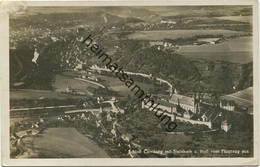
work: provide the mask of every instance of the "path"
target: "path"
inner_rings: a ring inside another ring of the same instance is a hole
[[[169,86],[170,96],[172,95],[173,91],[173,85],[169,82],[161,78],[157,77],[154,78],[161,83],[162,82],[168,85]],[[130,75],[134,75],[141,76],[151,79],[152,79],[152,76],[147,74],[142,73],[138,73],[126,71],[123,72]],[[112,71],[106,68],[102,68],[97,66],[93,66],[91,67],[90,68],[90,69],[95,70],[110,72]]]
[[[49,109],[61,108],[65,108],[76,107],[76,105],[66,105],[64,106],[55,106],[43,107],[39,107],[25,108],[17,108],[9,109],[12,111],[19,111],[34,110]]]
[[[86,79],[78,78],[74,78],[74,79],[86,82],[93,84],[94,84],[100,87],[105,88],[105,86],[97,82],[91,81]]]

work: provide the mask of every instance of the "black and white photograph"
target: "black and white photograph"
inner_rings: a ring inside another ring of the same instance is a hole
[[[222,5],[164,5],[104,6],[82,5],[64,6],[22,6],[15,12],[9,13],[9,61],[7,61],[9,69],[9,107],[8,116],[8,137],[9,158],[17,160],[22,159],[43,159],[93,158],[97,161],[102,158],[156,159],[223,158],[255,158],[256,152],[254,130],[255,113],[259,114],[255,107],[256,89],[255,62],[254,41],[254,35],[258,36],[258,32],[254,32],[254,5]]]

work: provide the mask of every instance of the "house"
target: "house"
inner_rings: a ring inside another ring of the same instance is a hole
[[[209,111],[206,111],[202,114],[201,115],[199,118],[199,120],[203,121],[204,122],[208,122],[209,121],[213,122],[214,121],[220,116],[222,116],[221,112],[213,111],[207,110]]]
[[[253,114],[253,88],[251,87],[245,89],[232,94],[225,95],[220,97],[220,108],[221,108],[228,111],[234,111],[244,113],[251,115]]]
[[[77,66],[73,69],[76,71],[82,70],[83,68],[83,64],[77,64]]]
[[[33,63],[37,64],[37,60],[39,56],[39,54],[37,48],[35,48],[34,52],[34,56],[32,60]]]
[[[164,41],[150,41],[149,44],[151,46],[156,46],[160,48],[161,50],[164,46],[164,48],[169,48],[174,47],[174,44],[170,42]]]
[[[150,46],[155,46],[160,45],[158,46],[162,45],[160,46],[164,45],[164,42],[163,41],[151,41],[149,42]]]
[[[231,124],[226,120],[224,120],[221,124],[221,129],[225,131],[226,132],[228,132],[231,128]]]
[[[230,111],[235,111],[235,105],[234,101],[230,100],[222,99],[220,102],[220,107],[223,109]]]
[[[176,22],[175,21],[167,20],[161,20],[161,23],[164,24],[176,24]]]
[[[204,122],[210,121],[212,117],[213,112],[209,111],[207,111],[203,113],[199,119],[200,120]]]

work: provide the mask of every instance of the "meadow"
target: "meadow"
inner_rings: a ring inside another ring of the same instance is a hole
[[[202,59],[206,59],[212,61],[222,61],[234,63],[239,63],[243,64],[248,63],[252,61],[252,52],[205,52],[201,51],[203,52],[184,52],[180,54],[182,54],[186,57],[188,58],[197,59],[197,58]]]
[[[69,94],[63,94],[58,92],[46,90],[24,89],[20,89],[18,90],[11,90],[10,93],[10,100],[16,100],[31,99],[35,100],[48,99],[71,99],[69,98],[77,99],[82,98],[82,96],[78,96]]]
[[[130,39],[141,40],[163,40],[167,38],[168,39],[187,38],[189,38],[198,35],[222,35],[226,37],[228,37],[236,35],[243,35],[246,33],[244,32],[235,31],[227,30],[222,30],[220,29],[216,30],[165,30],[147,31],[140,31],[130,34],[126,36]]]
[[[65,91],[66,89],[66,88],[70,87],[70,88],[79,90],[84,92],[88,89],[87,88],[91,87],[95,88],[99,88],[99,87],[93,84],[82,81],[75,79],[74,78],[70,76],[62,75],[59,74],[55,76],[55,82],[53,84],[54,89],[57,91]]]
[[[239,38],[231,39],[218,44],[212,45],[206,44],[208,45],[191,45],[181,46],[177,53],[179,53],[189,58],[201,58],[211,60],[215,60],[226,61],[236,63],[240,63],[242,64],[250,62],[253,60],[252,45],[252,37],[241,37]]]
[[[134,96],[134,92],[133,92],[121,81],[116,77],[112,76],[100,75],[96,75],[97,77],[98,78],[103,81],[107,86],[108,84],[108,88],[113,90],[113,91],[117,92],[121,95],[126,97],[127,96]],[[145,91],[149,91],[149,90],[154,88],[155,87],[151,82],[151,84],[139,82],[139,81],[134,80],[135,84],[137,84],[142,89]]]
[[[248,23],[252,23],[252,16],[222,16],[220,17],[214,17],[214,18],[222,20],[225,20],[236,21]]]
[[[84,136],[75,129],[73,128],[50,128],[46,130],[44,134],[40,135],[39,137],[35,137],[33,141],[35,151],[37,151],[40,153],[40,157],[52,158],[53,157],[69,157],[67,158],[75,157],[80,158],[78,157],[98,158],[96,157],[103,158],[107,158],[109,157],[106,152],[101,149],[96,143],[89,138]]]

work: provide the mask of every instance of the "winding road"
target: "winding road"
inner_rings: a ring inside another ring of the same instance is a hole
[[[74,78],[74,79],[86,82],[93,84],[100,87],[105,88],[105,86],[97,82],[92,81],[90,80],[79,78]]]
[[[44,107],[39,107],[25,108],[15,108],[9,110],[11,111],[22,111],[31,110],[35,110],[50,109],[63,108],[67,108],[76,107],[76,105],[66,105],[62,106],[50,106],[46,107],[48,106]]]
[[[168,85],[169,87],[170,97],[173,93],[173,85],[169,82],[161,78],[157,77],[154,78],[161,83],[164,83]],[[149,79],[152,79],[152,75],[150,73],[150,75],[142,73],[137,73],[126,71],[124,71],[126,74],[131,75],[141,76]],[[112,71],[106,68],[102,68],[97,66],[93,66],[89,68],[92,70],[103,71],[108,72],[112,72]]]

